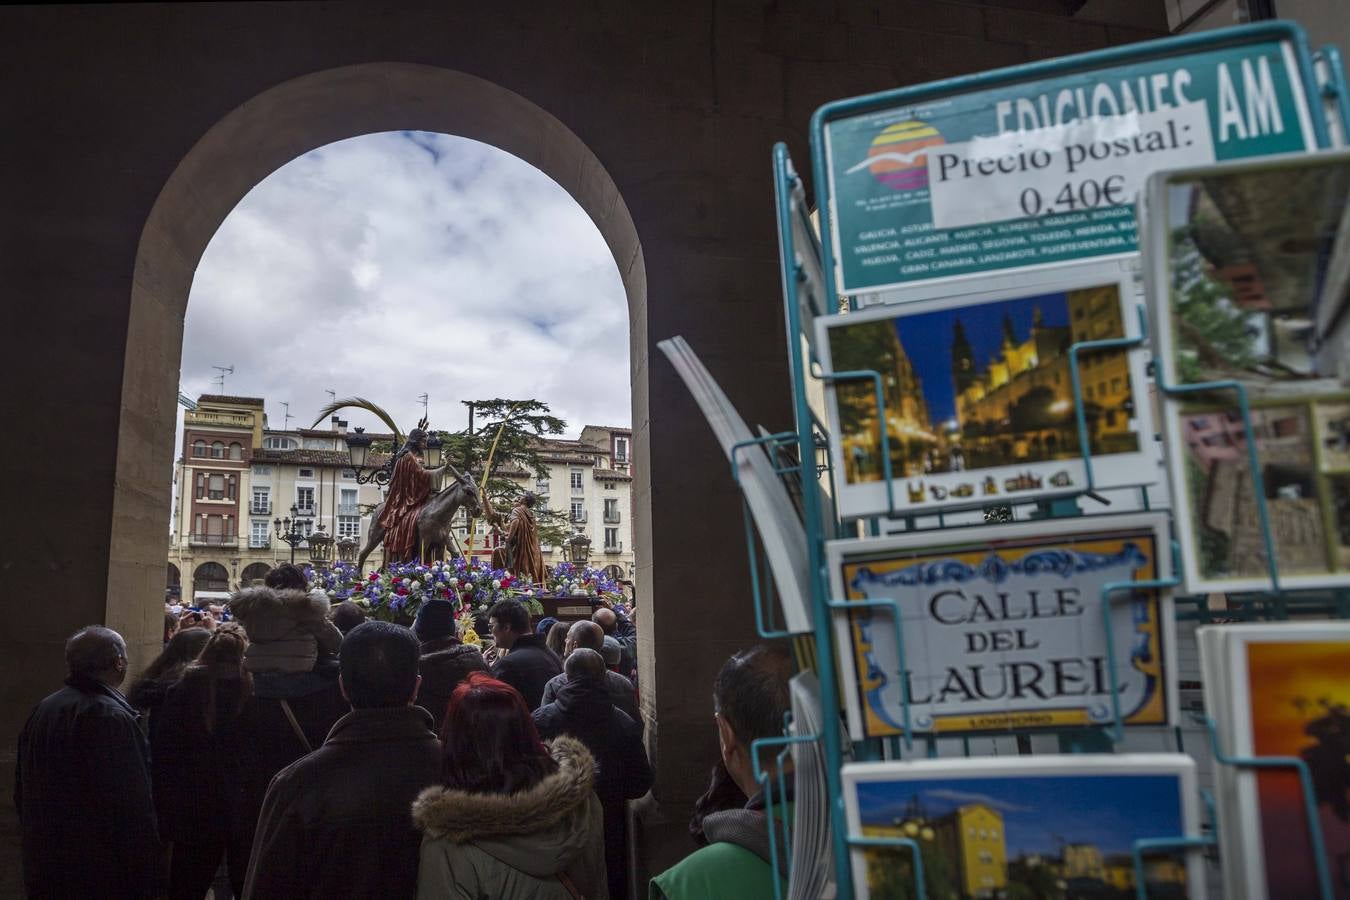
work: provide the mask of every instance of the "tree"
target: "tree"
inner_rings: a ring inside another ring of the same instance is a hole
[[[446,458],[466,472],[474,472],[486,502],[496,513],[506,513],[523,492],[512,474],[547,478],[548,470],[538,453],[541,439],[562,433],[566,426],[564,421],[552,415],[547,404],[534,399],[522,400],[496,398],[472,401],[475,421],[473,427],[454,432],[439,432]],[[535,511],[542,543],[549,545],[561,545],[569,532],[567,516],[536,506]]]
[[[1204,258],[1197,246],[1194,233],[1200,222],[1173,231],[1172,270],[1172,302],[1177,342],[1175,357],[1180,383],[1196,383],[1224,377],[1233,370],[1249,369],[1258,362],[1254,339],[1255,331],[1251,314],[1244,312],[1230,299],[1228,288],[1208,274]]]

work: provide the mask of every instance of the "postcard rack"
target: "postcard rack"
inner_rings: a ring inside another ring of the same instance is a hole
[[[834,248],[831,243],[830,205],[821,198],[819,232],[812,222],[813,208],[784,145],[779,143],[772,153],[787,349],[795,429],[739,442],[730,452],[733,475],[739,481],[738,456],[754,446],[765,450],[801,513],[809,559],[811,632],[793,632],[779,614],[774,583],[748,504],[742,504],[756,628],[764,639],[790,639],[799,667],[816,672],[824,715],[818,733],[795,734],[789,717],[782,737],[761,739],[752,748],[755,776],[765,790],[773,870],[792,869],[793,822],[778,806],[789,796],[782,765],[796,746],[817,742],[824,753],[834,875],[840,897],[854,897],[852,854],[859,848],[886,848],[909,853],[918,898],[926,897],[921,846],[911,838],[864,835],[850,831],[844,810],[841,768],[845,760],[898,759],[916,752],[909,687],[901,678],[902,732],[897,736],[851,742],[842,724],[840,675],[833,621],[838,612],[858,608],[887,608],[904,672],[904,624],[895,600],[851,600],[833,595],[824,548],[829,539],[880,535],[883,528],[901,528],[907,532],[940,530],[949,524],[945,511],[909,512],[897,505],[883,376],[875,370],[826,371],[817,352],[814,319],[837,311],[841,298],[834,290]],[[1180,385],[1165,384],[1157,360],[1150,367],[1158,392],[1169,397],[1222,390],[1233,396],[1241,421],[1270,589],[1228,596],[1227,608],[1217,613],[1203,597],[1174,596],[1175,617],[1182,622],[1277,620],[1303,616],[1350,618],[1350,590],[1288,590],[1281,581],[1248,397],[1236,380]],[[838,488],[824,416],[811,402],[824,388],[846,383],[865,383],[876,405],[886,506],[881,514],[860,519],[842,519],[834,502]],[[1032,519],[1085,515],[1083,500],[1095,514],[1112,501],[1097,488],[1080,365],[1082,358],[1096,352],[1129,350],[1147,345],[1149,324],[1142,304],[1138,305],[1139,336],[1076,341],[1067,350],[1074,423],[1083,461],[1084,485],[1048,500],[1001,499],[984,505],[985,521],[1007,520],[1016,506]],[[1141,591],[1170,590],[1181,585],[1180,578],[1111,582],[1100,589],[1110,687],[1110,720],[1057,732],[1061,752],[1112,753],[1125,737],[1111,608]],[[1323,117],[1312,117],[1319,147],[1350,144],[1350,99],[1338,50],[1328,46],[1304,61],[1301,72],[1305,85],[1316,84]],[[1297,758],[1239,758],[1225,755],[1212,720],[1205,721],[1215,762],[1223,766],[1298,770],[1322,899],[1333,897],[1307,765]],[[1216,851],[1218,827],[1211,796],[1202,792],[1208,823],[1201,835],[1167,835],[1135,841],[1132,851],[1136,896],[1146,897],[1144,856]],[[909,98],[905,90],[832,104],[815,113],[811,133],[813,172],[818,198],[828,176],[822,147],[824,112],[834,115]],[[939,742],[960,741],[960,754],[970,756],[972,738],[1016,734],[1016,730],[958,735],[920,735],[919,753],[937,757]],[[1134,490],[1144,511],[1155,505],[1147,484],[1112,486],[1118,496]],[[1218,38],[1183,37],[1166,43],[1179,47],[1209,47]],[[1053,76],[1059,62],[1022,67],[1023,75]],[[775,773],[761,769],[760,750],[778,749]],[[1102,60],[1122,58],[1116,51],[1101,51]],[[775,881],[774,898],[782,897],[785,887]],[[981,76],[948,82],[965,86]],[[1170,547],[1174,560],[1181,552],[1174,539]]]

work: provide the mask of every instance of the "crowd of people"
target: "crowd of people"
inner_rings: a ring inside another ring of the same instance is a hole
[[[354,602],[331,606],[293,565],[270,571],[264,585],[239,591],[222,610],[182,614],[166,627],[164,651],[126,690],[127,650],[121,635],[100,625],[83,628],[66,642],[66,685],[37,705],[20,736],[14,797],[21,822],[24,880],[29,897],[226,898],[370,897],[619,898],[628,897],[626,802],[644,796],[653,785],[636,690],[636,625],[620,611],[599,607],[590,621],[533,623],[518,600],[500,600],[470,626],[444,599],[425,602],[411,627],[369,620]],[[727,661],[713,689],[721,758],[689,829],[701,849],[650,882],[651,898],[762,897],[772,891],[766,819],[750,756],[752,740],[781,733],[791,662],[774,648],[756,647]]]

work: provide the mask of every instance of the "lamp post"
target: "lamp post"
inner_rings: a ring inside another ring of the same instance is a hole
[[[387,485],[392,477],[394,464],[397,453],[391,453],[384,465],[377,467],[369,467],[369,453],[374,439],[365,433],[363,428],[358,427],[345,436],[350,466],[359,485],[373,482],[381,486]],[[429,468],[437,468],[442,464],[443,448],[443,441],[437,434],[431,433],[427,436],[424,463]]]
[[[584,567],[588,562],[591,540],[579,529],[567,539],[563,548],[568,561],[575,566]]]
[[[332,565],[335,542],[334,538],[326,533],[324,525],[320,524],[308,537],[309,550],[311,563],[316,571],[325,571]]]
[[[347,563],[354,563],[357,558],[357,552],[359,548],[359,542],[355,538],[348,536],[344,536],[337,539],[336,544],[337,561]]]
[[[290,562],[294,564],[296,547],[307,539],[308,535],[302,529],[302,525],[310,525],[313,519],[300,517],[298,505],[292,504],[289,517],[283,518],[274,519],[274,526],[277,537],[291,547]]]

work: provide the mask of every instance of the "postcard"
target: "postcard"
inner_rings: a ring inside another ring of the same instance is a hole
[[[1196,593],[1269,590],[1274,568],[1281,587],[1297,589],[1350,586],[1350,380],[1344,352],[1317,332],[1321,307],[1344,298],[1329,295],[1333,273],[1350,265],[1334,255],[1350,253],[1346,224],[1350,222],[1350,157],[1340,155],[1212,167],[1157,176],[1149,182],[1145,223],[1150,324],[1164,401],[1163,431],[1187,592]],[[1250,416],[1243,419],[1239,388],[1249,402]],[[1274,556],[1266,549],[1263,508]]]
[[[1209,630],[1216,636],[1200,645],[1206,657],[1218,652],[1223,704],[1214,715],[1229,754],[1240,757],[1295,757],[1308,765],[1329,869],[1337,899],[1350,897],[1346,860],[1350,860],[1350,673],[1350,622],[1311,622],[1217,626]],[[1316,896],[1318,891],[1301,785],[1295,770],[1219,767],[1220,834],[1226,836],[1222,857],[1229,896],[1264,900]]]
[[[1110,607],[1115,670],[1111,669],[1101,603],[1105,585],[1170,578],[1171,558],[1167,516],[1160,512],[945,529],[890,537],[831,541],[826,546],[833,597],[850,601],[883,601],[835,612],[834,623],[842,686],[851,736],[858,739],[904,733],[907,693],[911,731],[930,734],[983,733],[1105,725],[1115,720],[1111,683],[1118,685],[1120,717],[1126,726],[1163,726],[1174,720],[1176,704],[1174,623],[1169,595],[1153,589],[1113,593]],[[900,611],[900,638],[887,601]]]
[[[879,307],[816,319],[822,367],[831,372],[878,372],[885,415],[879,413],[874,379],[837,381],[826,392],[840,512],[844,516],[927,513],[1080,493],[1088,488],[1070,372],[1070,348],[1076,343],[1134,337],[1140,334],[1132,279],[1118,269],[1062,273],[1057,280],[1027,287]],[[1153,484],[1160,478],[1145,380],[1146,350],[1137,348],[1080,351],[1078,365],[1095,488]],[[883,444],[889,447],[891,486],[888,498]]]
[[[1184,754],[1123,754],[859,763],[845,765],[842,774],[846,813],[851,833],[863,836],[913,839],[920,847],[928,896],[972,900],[991,897],[1134,897],[1136,884],[1131,851],[1136,840],[1199,835],[1195,762]],[[909,849],[859,846],[852,852],[855,892],[858,898],[913,897],[915,872]],[[1159,852],[1143,857],[1148,897],[1204,897],[1204,866],[1197,854]]]

